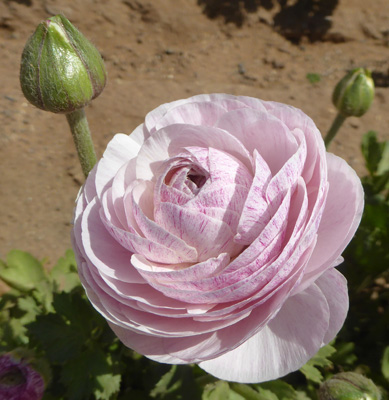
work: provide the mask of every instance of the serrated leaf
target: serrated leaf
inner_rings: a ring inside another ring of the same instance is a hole
[[[382,155],[382,147],[377,140],[377,133],[374,131],[370,131],[363,135],[361,146],[362,153],[365,159],[365,163],[367,168],[372,175],[376,173],[378,165],[381,159]]]
[[[301,391],[296,391],[296,400],[311,400],[311,398],[305,393],[307,392]]]
[[[157,396],[168,392],[172,383],[175,374],[177,369],[177,365],[173,365],[169,371],[161,377],[161,378],[157,383],[154,388],[150,393],[151,398],[156,398]]]
[[[53,310],[52,306],[53,298],[53,287],[52,283],[47,280],[42,280],[36,284],[34,289],[32,293],[34,298],[35,298],[38,303],[43,306],[44,310],[47,312],[52,312]]]
[[[67,322],[71,326],[76,330],[78,330],[81,336],[86,340],[91,337],[95,339],[107,328],[107,324],[105,320],[92,306],[85,296],[83,290],[76,289],[70,293],[54,293],[53,307],[56,313],[62,316]],[[108,332],[112,332],[109,328]]]
[[[274,400],[279,400],[278,396],[272,391],[270,390],[265,389],[261,387],[259,389],[259,394],[262,396],[257,398],[259,399]]]
[[[322,383],[324,379],[320,371],[314,366],[308,363],[299,369],[304,374],[307,379],[313,382],[318,383]]]
[[[40,262],[29,253],[18,250],[13,250],[8,253],[6,263],[0,261],[0,278],[10,286],[18,290],[26,292],[35,288],[37,284],[43,280],[47,279],[43,267]]]
[[[191,367],[181,365],[179,366],[175,365],[170,368],[170,370],[163,375],[149,392],[150,398],[169,400],[192,400],[199,399],[200,393],[200,389],[193,377],[193,371]],[[149,383],[154,375],[150,369],[147,374]],[[155,370],[153,367],[154,373],[157,373],[156,377],[162,376],[156,372],[160,369],[160,364]]]
[[[57,291],[70,292],[76,287],[81,285],[81,283],[78,275],[76,262],[73,250],[67,250],[64,257],[61,257],[51,271],[50,276],[53,281],[56,285]]]
[[[296,400],[296,392],[294,388],[292,386],[285,382],[281,380],[273,380],[275,381],[265,382],[259,385],[262,388],[268,390],[272,392],[276,395],[279,400]]]
[[[246,400],[278,400],[277,396],[269,390],[264,389],[258,385],[253,385],[251,386],[246,384],[234,383],[230,383],[231,390],[237,393],[242,396]]]
[[[381,370],[384,377],[389,381],[389,346],[387,346],[384,351],[381,366]]]
[[[337,343],[337,349],[336,353],[333,354],[331,358],[335,364],[342,365],[351,365],[355,363],[357,359],[357,357],[354,353],[355,348],[355,344],[351,342],[346,342],[348,343]]]
[[[24,325],[19,319],[13,318],[9,321],[8,327],[9,326],[13,340],[19,345],[27,345],[29,341],[27,336],[26,333],[26,329]]]
[[[332,363],[328,358],[333,355],[336,351],[336,348],[335,348],[329,344],[319,349],[317,353],[308,363],[313,365],[323,367],[332,365]]]
[[[29,297],[22,297],[18,298],[17,303],[18,308],[25,313],[20,319],[21,324],[27,324],[35,320],[36,317],[41,311],[32,297],[28,296]]]
[[[227,382],[223,381],[217,381],[217,382],[210,384],[206,385],[206,386],[202,395],[202,400],[229,400],[230,398],[230,388]]]
[[[61,381],[67,389],[67,394],[66,399],[71,400],[77,400],[88,399],[93,395],[97,399],[107,400],[119,390],[120,386],[120,375],[113,374],[113,367],[109,354],[107,357],[101,350],[95,349],[89,349],[78,354],[77,356],[70,360],[63,366],[61,374]],[[109,387],[105,388],[106,383]]]
[[[29,334],[39,343],[49,359],[53,363],[62,363],[74,357],[80,352],[85,340],[85,338],[79,328],[73,325],[69,325],[59,314],[49,314],[47,315],[41,315],[36,318],[36,320],[27,326]]]
[[[94,390],[94,395],[97,400],[109,400],[115,393],[119,392],[120,388],[121,379],[121,375],[103,374],[96,377],[97,384],[101,386]]]
[[[94,357],[90,353],[82,352],[76,357],[68,361],[63,367],[61,373],[61,381],[67,389],[66,398],[70,400],[81,400],[90,398],[94,390],[94,383],[91,377],[91,373],[90,369],[95,363]]]
[[[320,383],[323,381],[323,377],[320,371],[317,367],[327,367],[332,365],[332,361],[327,358],[336,352],[336,349],[332,346],[328,344],[320,349],[315,356],[310,359],[300,370],[306,377],[307,379],[312,381],[316,383]]]
[[[247,400],[247,399],[239,394],[232,390],[230,390],[229,395],[229,396],[228,400]]]
[[[381,175],[385,174],[385,172],[389,171],[389,141],[385,141],[382,145],[382,149],[381,158],[377,167],[377,175]]]

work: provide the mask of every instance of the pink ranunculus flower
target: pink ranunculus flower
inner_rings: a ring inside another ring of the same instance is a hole
[[[221,94],[197,96],[163,105],[148,114],[144,122],[131,135],[117,134],[108,145],[103,157],[89,175],[78,199],[75,214],[73,241],[82,282],[93,305],[108,321],[112,329],[124,344],[149,358],[160,362],[181,364],[194,363],[218,378],[242,382],[257,382],[275,379],[299,368],[336,335],[343,323],[348,309],[348,298],[345,278],[334,267],[342,261],[341,254],[359,224],[363,207],[363,191],[357,175],[341,158],[326,152],[320,133],[311,119],[298,109],[282,104],[244,97]]]

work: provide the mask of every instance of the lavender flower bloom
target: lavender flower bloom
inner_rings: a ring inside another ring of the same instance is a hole
[[[19,360],[15,359],[11,354],[5,354],[0,357],[0,400],[38,400],[42,399],[45,385],[42,376],[29,365],[23,359]]]

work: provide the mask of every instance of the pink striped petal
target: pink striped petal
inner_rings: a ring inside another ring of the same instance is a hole
[[[266,197],[266,189],[271,177],[271,172],[266,163],[256,150],[254,150],[255,174],[242,211],[235,239],[238,243],[249,245],[265,227],[271,218],[271,212]]]
[[[227,224],[222,221],[214,219],[198,211],[196,211],[169,203],[161,203],[158,212],[158,224],[173,235],[177,236],[190,246],[196,249],[198,254],[198,261],[203,261],[210,257],[214,257],[224,252],[228,252],[232,256],[238,253],[242,247],[233,241],[235,234]],[[212,248],[208,245],[212,242]]]
[[[156,132],[146,140],[139,152],[137,159],[136,173],[138,179],[153,180],[158,176],[163,161],[181,153],[187,147],[195,146],[206,148],[212,147],[232,155],[244,164],[249,170],[251,167],[250,155],[241,143],[235,137],[220,129],[209,127],[201,127],[192,125],[180,124],[167,126]]]
[[[277,173],[288,159],[297,151],[297,143],[294,136],[283,122],[270,114],[246,108],[245,109],[235,110],[225,114],[217,123],[217,127],[223,129],[236,137],[245,147],[251,154],[256,150],[258,151],[268,165],[273,175]]]

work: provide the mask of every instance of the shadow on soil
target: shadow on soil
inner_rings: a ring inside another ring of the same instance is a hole
[[[221,16],[226,23],[234,23],[238,28],[242,26],[248,13],[253,13],[262,8],[267,10],[271,10],[276,7],[279,11],[273,16],[273,28],[287,39],[294,43],[299,43],[302,37],[307,37],[311,42],[323,40],[323,38],[331,26],[331,16],[337,5],[340,0],[299,0],[295,1],[283,0],[197,0],[198,4],[203,7],[203,11],[211,20]]]
[[[389,87],[389,70],[387,74],[380,72],[373,71],[372,73],[372,77],[374,81],[375,86],[378,87],[385,87],[385,88]]]

